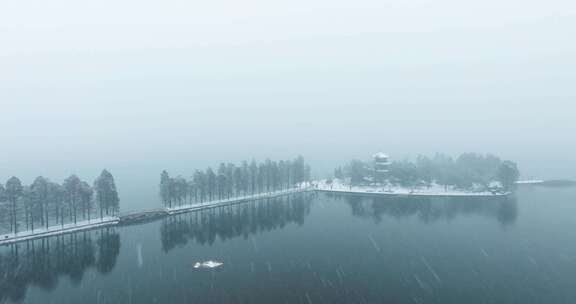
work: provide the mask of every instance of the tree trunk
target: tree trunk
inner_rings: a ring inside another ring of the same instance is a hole
[[[15,206],[16,201],[14,198],[12,203],[13,207],[13,211],[14,227],[14,233],[17,234],[18,230],[17,216],[16,209],[16,204]]]
[[[49,215],[47,205],[44,211],[45,211],[45,227],[48,228],[49,226]]]

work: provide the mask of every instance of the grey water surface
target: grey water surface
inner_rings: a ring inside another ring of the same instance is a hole
[[[309,193],[224,207],[170,217],[154,222],[55,237],[0,248],[0,303],[233,303],[574,303],[576,290],[573,279],[576,275],[576,243],[572,235],[576,227],[576,188],[522,187],[512,199],[380,198]],[[210,260],[222,262],[222,266],[211,269],[195,269],[193,264]]]

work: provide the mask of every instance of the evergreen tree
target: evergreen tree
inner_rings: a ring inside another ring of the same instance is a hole
[[[350,184],[353,186],[361,184],[365,181],[365,179],[367,171],[366,166],[362,161],[358,160],[352,160],[348,166],[347,168],[348,172],[348,175],[350,179]]]
[[[343,167],[338,167],[335,169],[334,176],[336,178],[342,180],[344,179],[344,174],[342,168]]]
[[[398,184],[403,187],[412,188],[416,187],[419,183],[419,179],[417,167],[413,163],[406,161],[402,162],[394,162],[390,167],[390,175],[393,180],[392,182],[395,184]]]

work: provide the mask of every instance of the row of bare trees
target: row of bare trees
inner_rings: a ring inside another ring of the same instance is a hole
[[[25,230],[31,230],[52,225],[63,225],[72,222],[76,224],[79,220],[88,220],[96,216],[94,212],[99,211],[100,219],[107,215],[115,215],[119,209],[119,200],[113,176],[107,170],[103,170],[92,186],[75,175],[66,178],[62,184],[55,183],[44,177],[40,176],[35,179],[31,185],[24,186],[18,177],[12,177],[6,182],[5,186],[0,183],[0,223],[9,226],[9,232],[18,233],[20,225],[25,224]]]
[[[216,173],[212,168],[208,168],[204,171],[196,170],[190,179],[179,176],[173,178],[164,170],[161,175],[160,188],[160,196],[165,207],[171,207],[177,205],[199,203],[236,197],[283,190],[301,186],[310,180],[310,166],[305,163],[304,157],[300,156],[292,160],[272,161],[268,159],[263,162],[258,163],[254,160],[250,162],[245,161],[238,165],[221,163]]]

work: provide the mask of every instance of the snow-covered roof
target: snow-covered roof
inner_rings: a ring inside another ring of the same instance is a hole
[[[373,156],[373,158],[388,158],[390,157],[386,154],[382,152],[377,152],[379,153],[375,153]]]

